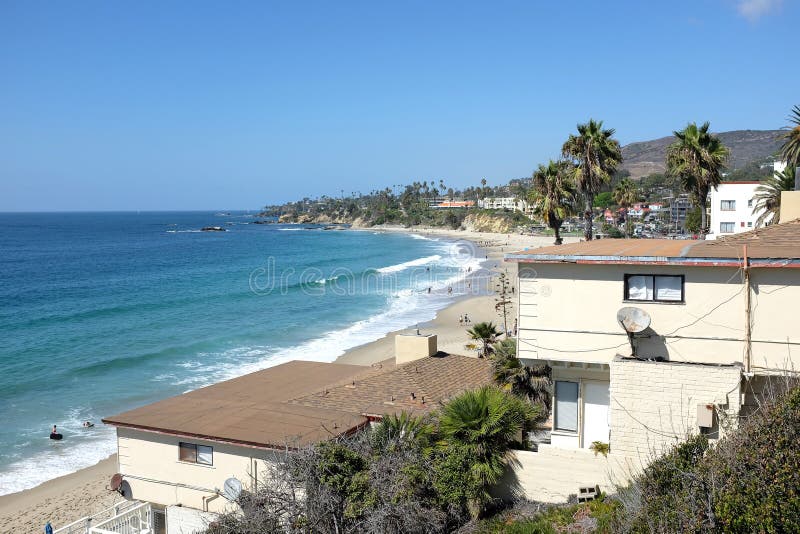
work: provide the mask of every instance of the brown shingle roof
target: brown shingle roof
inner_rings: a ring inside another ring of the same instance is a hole
[[[383,372],[372,373],[357,377],[349,384],[331,388],[324,394],[311,394],[292,399],[292,403],[374,416],[402,411],[421,412],[437,407],[440,403],[465,390],[479,387],[491,383],[491,364],[486,360],[472,357],[440,353],[434,356],[396,366],[391,365]]]
[[[391,359],[378,368],[328,363],[294,361],[167,399],[103,419],[107,424],[181,436],[186,436],[267,448],[305,445],[348,432],[369,422],[365,415],[382,415],[388,412],[428,410],[461,391],[487,384],[491,381],[490,362],[476,358],[440,353],[435,356],[396,366]]]
[[[301,445],[314,442],[330,436],[334,429],[350,429],[367,421],[360,415],[338,411],[286,404],[287,399],[317,391],[355,376],[365,371],[363,366],[297,361],[287,363],[173,397],[103,419],[104,423],[153,431],[259,446],[282,446],[291,440]]]
[[[753,264],[773,267],[784,266],[798,266],[800,262],[800,219],[793,221],[720,238],[715,241],[702,241],[651,239],[607,239],[531,249],[509,254],[505,258],[512,261],[529,262],[628,263],[648,263],[698,265],[724,265],[741,263],[746,245],[748,258],[756,260]]]

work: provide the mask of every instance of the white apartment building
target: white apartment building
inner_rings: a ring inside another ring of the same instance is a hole
[[[706,239],[712,240],[718,237],[754,230],[760,212],[753,214],[753,208],[756,202],[754,198],[760,182],[756,181],[744,181],[740,182],[722,182],[716,190],[712,189],[709,196],[709,232]]]

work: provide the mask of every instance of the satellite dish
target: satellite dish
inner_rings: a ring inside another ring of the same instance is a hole
[[[223,491],[223,495],[230,501],[235,501],[240,495],[242,491],[242,484],[236,477],[231,477],[224,481]]]
[[[123,474],[117,473],[112,476],[110,484],[110,488],[112,491],[119,492],[121,486],[123,482]]]
[[[623,307],[617,313],[617,320],[626,332],[628,336],[631,347],[631,356],[636,357],[636,347],[634,343],[634,334],[639,333],[647,329],[651,323],[651,319],[648,313],[639,308],[633,307]]]

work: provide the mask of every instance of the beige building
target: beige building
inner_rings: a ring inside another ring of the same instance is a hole
[[[405,411],[415,413],[426,412],[457,393],[484,385],[491,381],[490,364],[485,360],[436,352],[436,336],[402,335],[396,337],[397,361],[389,360],[372,367],[326,363],[294,361],[184,394],[103,419],[104,423],[117,427],[119,472],[123,481],[121,489],[126,498],[151,504],[154,532],[191,534],[203,530],[218,513],[236,509],[229,487],[252,491],[264,482],[266,468],[274,455],[338,436],[355,432],[382,418],[384,414]]]
[[[519,263],[519,357],[530,363],[547,363],[553,369],[554,395],[550,442],[539,450],[582,451],[597,442],[610,445],[610,458],[629,466],[639,465],[666,446],[699,431],[715,439],[736,424],[740,412],[752,403],[764,376],[795,368],[800,350],[800,333],[794,311],[800,298],[800,220],[710,241],[644,240],[603,240],[528,250],[507,255],[505,259]],[[626,331],[618,318],[633,318]]]

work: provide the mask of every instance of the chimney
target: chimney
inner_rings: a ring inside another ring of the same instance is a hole
[[[437,335],[433,334],[399,334],[395,336],[395,362],[397,365],[413,361],[432,356],[437,353],[438,349],[437,342]]]

